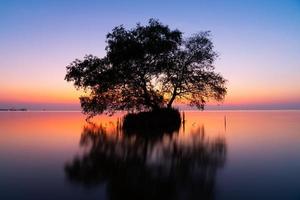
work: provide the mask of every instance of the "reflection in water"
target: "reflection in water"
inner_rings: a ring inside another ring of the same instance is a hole
[[[105,185],[107,190],[108,199],[214,199],[214,188],[217,169],[224,165],[226,156],[226,148],[225,139],[219,137],[214,139],[206,137],[204,126],[196,128],[187,133],[179,133],[180,126],[171,134],[162,134],[158,138],[156,133],[154,137],[147,137],[143,134],[132,134],[125,132],[118,126],[105,127],[101,125],[89,124],[83,128],[80,145],[89,149],[82,156],[74,158],[72,162],[66,164],[65,169],[66,176],[70,182],[82,184],[83,186],[90,187],[98,185]],[[188,138],[182,136],[182,134],[188,135]]]

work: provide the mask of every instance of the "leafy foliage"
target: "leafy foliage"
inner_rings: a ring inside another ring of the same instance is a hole
[[[77,89],[83,89],[87,95],[79,98],[84,112],[91,117],[104,112],[112,113],[117,110],[141,111],[142,110],[153,110],[164,107],[171,107],[175,100],[186,102],[193,106],[203,109],[206,102],[211,98],[219,101],[223,100],[226,93],[225,80],[220,74],[214,72],[214,68],[213,64],[217,56],[213,49],[214,47],[209,32],[201,32],[183,40],[182,33],[178,30],[172,30],[167,26],[154,19],[150,19],[148,25],[144,26],[137,24],[135,28],[127,30],[122,26],[115,27],[107,36],[107,54],[104,58],[100,58],[90,55],[85,56],[83,60],[77,59],[67,66],[67,73],[65,79],[68,81],[72,81]]]

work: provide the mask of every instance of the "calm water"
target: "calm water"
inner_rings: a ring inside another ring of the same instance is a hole
[[[300,199],[300,111],[265,111],[227,112],[185,112],[186,123],[173,133],[163,134],[153,137],[147,137],[134,134],[126,134],[119,128],[120,114],[110,117],[103,116],[96,119],[91,123],[86,123],[82,114],[75,112],[0,112],[0,199],[133,199]]]

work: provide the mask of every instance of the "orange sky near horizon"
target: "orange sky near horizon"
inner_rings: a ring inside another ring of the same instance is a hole
[[[0,88],[0,102],[28,103],[51,104],[79,104],[79,96],[84,95],[84,92],[76,90],[70,83],[66,83],[65,87],[57,87],[59,88],[51,87],[44,87],[26,88],[26,86],[22,87],[22,86],[14,88]],[[259,89],[253,89],[249,88],[244,91],[239,91],[239,89],[231,88],[229,86],[227,95],[224,102],[216,102],[212,100],[208,105],[214,105],[219,104],[230,105],[234,106],[235,105],[259,104],[274,103],[289,103],[300,102],[300,95],[295,94],[294,91],[277,91],[274,89],[265,90]]]

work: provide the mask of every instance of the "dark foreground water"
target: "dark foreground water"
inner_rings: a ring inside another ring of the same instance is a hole
[[[156,130],[149,128],[144,135],[136,132],[125,133],[119,128],[121,114],[110,117],[103,116],[96,119],[91,123],[86,123],[83,115],[78,112],[0,112],[0,199],[122,199],[300,199],[300,111],[261,111],[233,112],[185,112],[186,123],[178,129],[173,127],[168,130]]]

